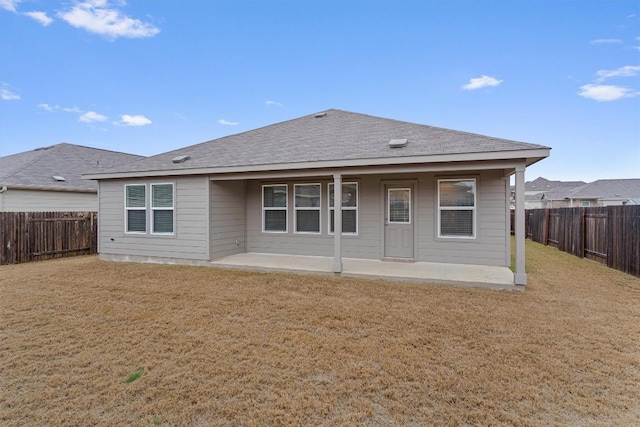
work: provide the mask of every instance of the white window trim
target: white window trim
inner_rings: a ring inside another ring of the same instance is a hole
[[[388,188],[387,199],[387,210],[386,215],[388,223],[393,224],[403,224],[407,225],[412,223],[412,211],[413,207],[412,196],[412,189],[409,187],[394,187],[392,188]],[[408,221],[401,222],[397,221],[392,222],[390,212],[391,209],[390,196],[391,191],[396,191],[399,190],[409,190],[409,217]]]
[[[159,182],[157,183],[151,183],[150,186],[149,197],[149,202],[151,229],[151,234],[156,235],[160,235],[171,236],[175,234],[176,226],[175,201],[175,186],[173,182]],[[172,189],[172,207],[153,207],[153,187],[160,185],[171,185]],[[172,229],[173,231],[169,233],[165,232],[155,232],[155,220],[154,211],[159,211],[161,210],[169,210],[173,211],[172,220],[173,220]]]
[[[294,228],[294,234],[306,234],[315,235],[322,234],[322,223],[321,219],[322,201],[322,187],[321,183],[301,183],[299,184],[294,184],[293,199]],[[320,190],[319,192],[320,202],[318,207],[296,207],[296,187],[301,187],[303,186],[318,186]],[[318,211],[319,229],[317,232],[305,231],[297,231],[297,210]]]
[[[283,234],[288,233],[288,224],[289,220],[288,211],[288,199],[289,195],[288,184],[267,184],[261,186],[261,192],[262,220],[262,233],[270,233]],[[285,207],[265,207],[264,202],[264,189],[267,187],[285,187],[286,194],[285,197]],[[265,212],[268,210],[285,210],[285,231],[265,230]]]
[[[358,182],[343,182],[342,185],[356,185],[356,206],[341,207],[342,210],[352,210],[356,211],[356,229],[355,233],[351,232],[346,232],[342,231],[342,235],[355,236],[359,234],[359,201],[360,195]],[[334,183],[329,183],[327,189],[328,211],[327,224],[328,234],[333,236],[336,232],[331,230],[331,212],[335,210],[335,196],[334,199],[334,205],[332,208],[330,204],[331,200],[331,189],[334,185]]]
[[[144,235],[148,233],[149,220],[147,212],[147,200],[148,194],[147,187],[146,183],[135,183],[130,184],[124,184],[124,230],[125,234],[138,235]],[[127,187],[131,187],[133,186],[143,186],[145,189],[145,207],[127,207]],[[145,211],[145,231],[128,231],[128,210],[141,210]]]
[[[477,224],[478,184],[476,178],[447,178],[445,179],[438,179],[437,184],[437,237],[443,239],[454,239],[473,240],[477,239]],[[474,181],[474,203],[473,207],[466,206],[462,207],[454,206],[442,208],[440,204],[440,182],[455,182],[458,181]],[[457,210],[466,211],[471,210],[473,214],[472,229],[473,236],[464,236],[442,235],[441,224],[441,211],[444,210]]]

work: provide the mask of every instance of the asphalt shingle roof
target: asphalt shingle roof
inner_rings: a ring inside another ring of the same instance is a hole
[[[598,180],[580,187],[571,192],[569,198],[580,199],[620,199],[618,198],[633,199],[640,198],[640,179],[605,179]]]
[[[548,148],[540,145],[514,141],[356,113],[332,109],[319,114],[314,114],[206,142],[150,157],[127,165],[100,171],[95,173],[117,173],[163,171],[231,167],[353,160],[358,159],[390,159],[402,157],[494,152]],[[389,148],[390,139],[409,139],[405,148]],[[172,159],[182,155],[187,155],[191,158],[183,163],[173,164]]]
[[[97,183],[94,181],[82,179],[81,175],[89,171],[99,170],[103,168],[110,168],[143,158],[137,155],[116,152],[64,143],[60,143],[52,146],[6,156],[0,158],[0,186],[14,186],[48,188],[62,190],[78,191],[97,190]],[[65,182],[56,181],[53,176],[65,177]]]

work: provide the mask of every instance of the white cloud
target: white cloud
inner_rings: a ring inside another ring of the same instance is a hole
[[[616,77],[633,77],[637,75],[640,71],[640,66],[624,66],[614,70],[600,70],[596,72],[597,77],[596,81],[601,82],[609,78]]]
[[[600,44],[617,44],[622,43],[622,40],[618,39],[596,39],[589,42],[593,45]]]
[[[56,111],[60,111],[72,113],[82,113],[84,112],[80,109],[76,107],[61,107],[58,105],[50,105],[46,103],[42,103],[38,105],[39,106],[37,107],[50,112]]]
[[[281,107],[284,105],[280,103],[272,100],[266,100],[265,103],[266,105],[271,106],[276,106]]]
[[[65,112],[76,113],[82,113],[83,111],[76,107],[70,107],[72,108],[66,107],[62,107],[61,110]]]
[[[490,76],[482,75],[481,77],[475,78],[470,79],[468,84],[462,86],[463,89],[468,90],[475,90],[480,89],[486,87],[492,87],[500,85],[503,81]]]
[[[153,37],[161,30],[153,25],[124,15],[118,10],[110,6],[107,0],[86,0],[74,4],[73,8],[65,12],[60,12],[58,16],[72,26],[83,29],[93,33],[99,34],[111,39],[115,39],[119,37],[138,38]]]
[[[580,87],[581,91],[577,94],[585,98],[591,99],[602,102],[607,101],[612,101],[628,97],[634,97],[640,95],[640,92],[638,92],[626,87],[611,85],[604,85],[588,84]]]
[[[24,15],[28,16],[37,21],[45,27],[49,25],[53,22],[53,19],[49,17],[46,13],[47,12],[37,11],[33,11],[31,12],[25,12]]]
[[[16,12],[16,9],[17,5],[23,0],[0,0],[0,8],[13,12]]]
[[[217,122],[223,125],[234,126],[240,124],[237,122],[233,122],[223,119],[221,119]]]
[[[122,115],[120,124],[127,126],[132,126],[136,127],[145,126],[151,124],[152,122],[151,120],[142,115]]]
[[[93,111],[89,111],[79,116],[79,121],[86,123],[103,122],[108,120],[108,117]]]
[[[16,100],[20,100],[21,98],[20,96],[14,93],[7,89],[3,88],[1,89],[0,90],[0,98],[7,101]]]

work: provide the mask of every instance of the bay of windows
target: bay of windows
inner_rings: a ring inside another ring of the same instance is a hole
[[[293,214],[293,229],[295,234],[322,234],[322,185],[318,183],[302,183],[293,185],[293,195],[292,199],[293,209],[289,212],[288,195],[289,186],[285,184],[271,184],[262,186],[262,232],[283,233],[288,233],[288,213]],[[341,209],[343,234],[358,234],[358,184],[354,182],[342,183],[342,198]],[[329,233],[334,234],[335,213],[336,209],[334,197],[334,184],[330,183],[327,188],[328,198],[328,213],[327,220]]]

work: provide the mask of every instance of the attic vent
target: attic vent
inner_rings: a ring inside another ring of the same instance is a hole
[[[313,116],[316,118],[322,118],[326,116],[328,114],[325,112],[319,112],[321,113],[317,113]]]
[[[408,141],[407,139],[391,139],[389,142],[389,147],[392,148],[401,148],[406,146]]]
[[[178,156],[172,159],[172,162],[175,164],[182,163],[190,159],[190,156],[188,155],[180,155],[182,156]]]
[[[39,147],[33,150],[36,151],[40,151],[47,150],[53,147],[54,146],[49,146],[45,147]]]
[[[60,182],[64,182],[66,181],[65,177],[61,176],[52,176],[52,178],[56,181]]]

